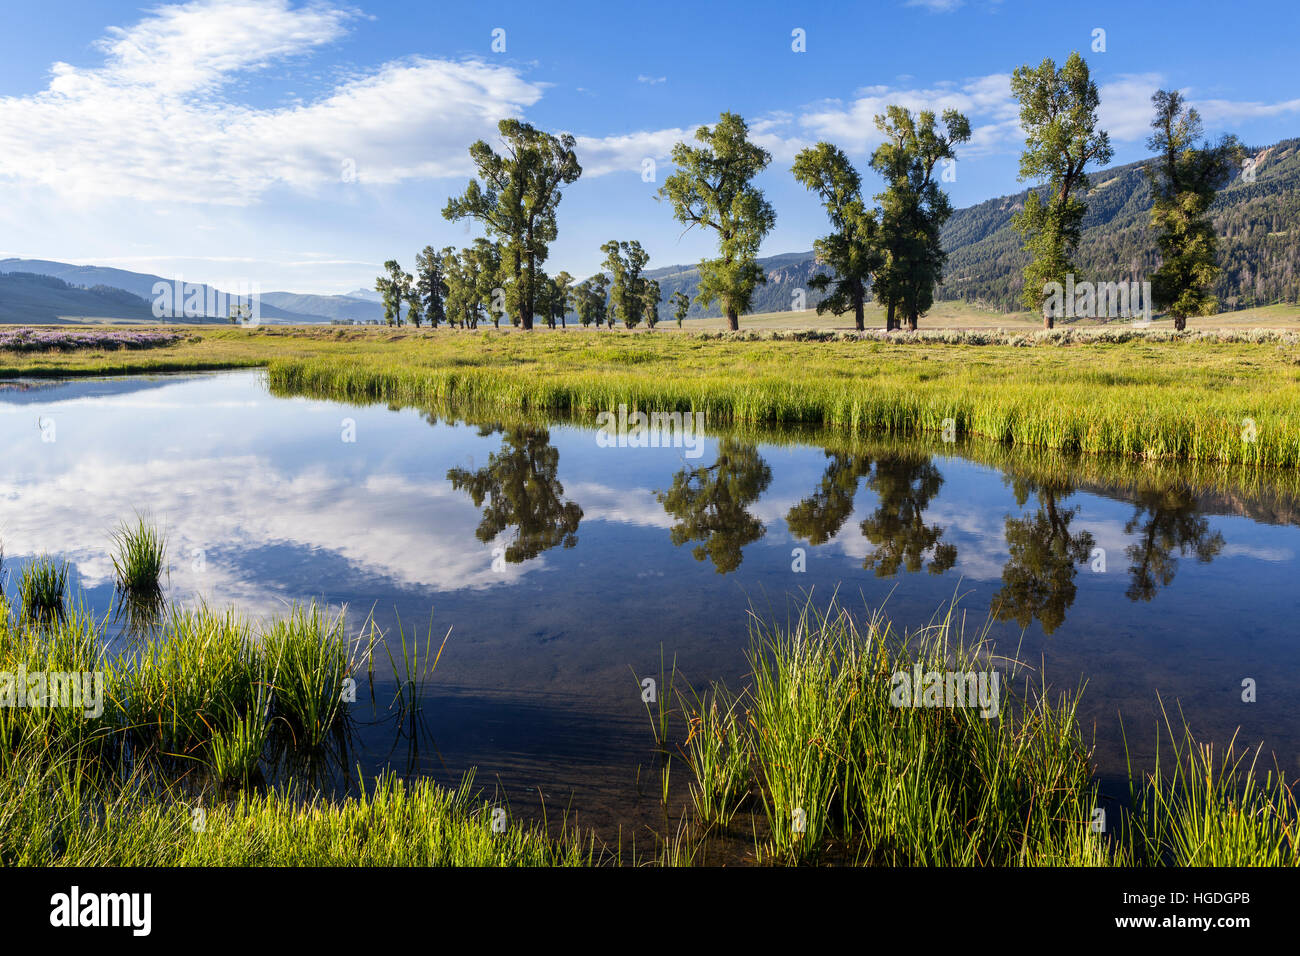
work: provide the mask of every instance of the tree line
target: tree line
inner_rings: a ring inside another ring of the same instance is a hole
[[[603,271],[578,283],[568,272],[545,273],[550,245],[558,235],[557,211],[564,189],[582,174],[571,134],[552,135],[514,118],[499,123],[500,149],[478,140],[469,150],[476,172],[462,195],[450,199],[441,213],[449,221],[476,220],[488,234],[462,249],[424,247],[412,275],[391,259],[376,281],[387,323],[475,328],[485,320],[531,330],[539,317],[549,328],[565,327],[572,313],[583,326],[656,327],[662,295],[659,283],[644,274],[650,257],[637,240],[611,240],[601,246]],[[865,304],[873,299],[886,310],[886,330],[917,328],[943,278],[947,258],[939,234],[954,211],[940,182],[956,161],[956,149],[971,139],[970,121],[956,110],[917,112],[893,104],[874,120],[883,140],[868,160],[885,187],[868,200],[861,176],[842,149],[824,140],[797,153],[792,170],[795,179],[820,198],[832,230],[813,244],[819,270],[808,283],[823,294],[817,313],[853,314],[857,330],[865,330]],[[1022,301],[1051,328],[1060,313],[1047,291],[1073,274],[1090,185],[1088,168],[1105,166],[1113,156],[1107,132],[1098,128],[1099,93],[1084,59],[1076,52],[1059,69],[1051,59],[1015,70],[1010,81],[1026,136],[1019,179],[1039,183],[1012,220],[1029,260],[1023,271]],[[770,165],[772,155],[752,140],[743,117],[724,111],[715,125],[698,128],[694,143],[677,143],[670,154],[676,169],[657,192],[680,224],[712,233],[717,254],[699,262],[698,304],[718,303],[733,331],[766,278],[756,259],[762,241],[775,225],[775,210],[752,180]],[[1201,143],[1201,118],[1175,90],[1154,95],[1153,160],[1146,168],[1153,200],[1150,215],[1161,263],[1150,278],[1156,307],[1169,313],[1180,330],[1189,316],[1212,314],[1219,306],[1212,291],[1219,272],[1210,206],[1245,154],[1235,137]],[[680,327],[692,301],[679,290],[668,299]]]

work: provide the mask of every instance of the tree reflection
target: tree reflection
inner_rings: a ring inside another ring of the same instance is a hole
[[[790,508],[785,523],[793,535],[806,539],[813,547],[823,544],[835,536],[852,513],[859,480],[869,474],[872,464],[870,457],[826,451],[827,463],[819,491]]]
[[[864,568],[873,569],[878,577],[894,576],[901,567],[914,574],[926,566],[925,555],[930,554],[928,570],[937,575],[953,567],[957,557],[956,545],[940,543],[944,529],[938,525],[926,525],[923,514],[944,483],[942,474],[927,455],[899,454],[879,458],[867,486],[879,496],[878,507],[861,524],[862,533],[876,549],[864,559]]]
[[[1063,621],[1076,596],[1076,565],[1089,559],[1094,543],[1091,533],[1084,531],[1072,534],[1069,527],[1079,509],[1062,508],[1058,502],[1073,494],[1074,488],[1063,482],[1037,483],[1016,477],[1012,482],[1017,504],[1023,508],[1031,492],[1037,496],[1038,508],[1034,515],[1006,519],[1005,533],[1010,555],[1002,574],[1003,585],[992,601],[1000,621],[1014,620],[1023,628],[1037,618],[1045,634],[1051,634]]]
[[[1221,533],[1210,533],[1208,520],[1199,513],[1198,500],[1186,486],[1170,486],[1165,488],[1144,490],[1138,493],[1134,516],[1125,524],[1125,534],[1138,534],[1138,540],[1125,549],[1130,562],[1131,582],[1125,594],[1132,600],[1151,601],[1160,587],[1172,584],[1179,563],[1174,550],[1185,556],[1191,553],[1199,563],[1208,563],[1220,553],[1225,543]]]
[[[763,524],[746,510],[771,483],[771,470],[754,445],[742,443],[732,437],[720,440],[717,461],[709,467],[684,469],[675,474],[670,490],[656,493],[666,512],[679,521],[671,528],[671,540],[676,547],[694,541],[702,542],[692,552],[696,560],[711,559],[718,574],[733,571],[741,564],[743,547],[761,538],[765,532]]]
[[[571,549],[577,542],[576,531],[584,512],[574,501],[563,501],[563,488],[557,477],[559,451],[549,443],[549,430],[526,425],[507,428],[495,425],[480,427],[481,436],[503,431],[502,450],[491,455],[486,466],[474,471],[453,467],[446,474],[454,489],[467,491],[476,507],[483,507],[483,515],[475,536],[482,542],[491,542],[507,528],[514,527],[518,533],[503,554],[507,562],[522,563],[559,544]]]

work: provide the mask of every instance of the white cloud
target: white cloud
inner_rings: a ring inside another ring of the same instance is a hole
[[[947,109],[957,109],[972,121],[972,139],[961,151],[966,155],[995,152],[1012,145],[1019,139],[1018,108],[1011,95],[1009,74],[997,73],[966,80],[960,84],[941,83],[928,88],[869,87],[859,90],[849,103],[834,98],[812,105],[798,119],[799,125],[814,137],[827,139],[854,153],[866,154],[884,139],[875,126],[875,115],[884,114],[889,105],[900,105],[914,112],[929,110],[939,113]]]
[[[106,58],[102,66],[86,68],[56,62],[48,88],[30,96],[0,98],[0,180],[46,187],[55,194],[83,200],[122,197],[152,202],[188,201],[244,205],[278,185],[310,190],[341,181],[348,170],[362,183],[385,183],[468,173],[468,143],[493,136],[497,122],[539,101],[543,89],[513,69],[472,60],[454,61],[416,57],[387,63],[367,74],[348,78],[316,100],[301,105],[256,108],[222,97],[247,75],[285,57],[307,53],[340,37],[352,12],[319,5],[291,9],[286,0],[203,1],[157,9],[133,27],[112,29],[100,44]]]
[[[658,76],[658,77],[642,74],[637,76],[637,82],[649,85],[658,85],[666,82],[667,78],[666,76]]]

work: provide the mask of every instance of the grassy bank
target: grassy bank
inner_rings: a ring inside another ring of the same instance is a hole
[[[357,401],[383,401],[425,406],[456,405],[479,412],[556,414],[593,422],[597,413],[623,403],[648,411],[703,411],[714,426],[739,423],[822,427],[853,434],[977,436],[1012,446],[1152,459],[1191,460],[1273,467],[1300,467],[1300,435],[1295,410],[1300,394],[1298,347],[1281,342],[1145,341],[1023,347],[916,341],[750,341],[682,336],[589,334],[529,336],[484,333],[404,341],[381,357],[366,348],[353,355],[273,360],[268,375],[276,392]]]
[[[853,434],[980,436],[1006,445],[1153,459],[1179,459],[1287,468],[1300,466],[1300,434],[1295,409],[1300,398],[1300,347],[1287,335],[1136,335],[1080,330],[1054,337],[1012,336],[1019,344],[968,344],[1003,341],[980,332],[925,334],[882,341],[835,338],[824,341],[746,339],[661,332],[537,332],[262,327],[256,330],[199,330],[184,343],[140,352],[0,355],[0,377],[166,372],[268,365],[271,384],[279,392],[358,401],[384,401],[429,406],[452,403],[489,412],[560,414],[593,421],[596,413],[624,403],[653,411],[703,411],[714,426],[728,423],[815,426]]]

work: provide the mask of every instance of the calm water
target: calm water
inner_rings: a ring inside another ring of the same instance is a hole
[[[363,706],[355,760],[370,770],[413,760],[420,770],[450,781],[477,766],[479,783],[593,827],[629,823],[657,804],[650,727],[634,675],[658,675],[661,651],[691,681],[744,678],[748,610],[784,619],[808,591],[864,611],[883,604],[898,625],[920,626],[957,593],[972,631],[990,617],[999,649],[1044,668],[1049,683],[1066,691],[1087,680],[1083,712],[1107,786],[1124,769],[1120,716],[1139,763],[1150,755],[1158,697],[1181,706],[1193,729],[1205,738],[1262,743],[1289,774],[1300,772],[1300,647],[1296,634],[1300,510],[1284,495],[1226,487],[1209,492],[1172,477],[1157,483],[1112,482],[1095,462],[1091,481],[1049,480],[1007,461],[997,468],[955,455],[882,445],[850,455],[798,443],[750,444],[733,437],[708,437],[697,459],[676,448],[602,449],[591,429],[574,426],[494,428],[443,421],[414,409],[364,408],[269,394],[259,372],[0,387],[0,526],[9,580],[40,551],[64,556],[86,604],[103,612],[111,606],[110,530],[122,519],[144,510],[166,527],[172,549],[169,595],[270,616],[311,598],[348,606],[353,624],[372,612],[380,627],[452,633],[424,703],[429,736],[414,756],[383,719],[390,689],[381,678],[375,715]],[[1241,702],[1242,679],[1257,680],[1258,702]],[[806,571],[795,572],[796,548],[805,548]]]

